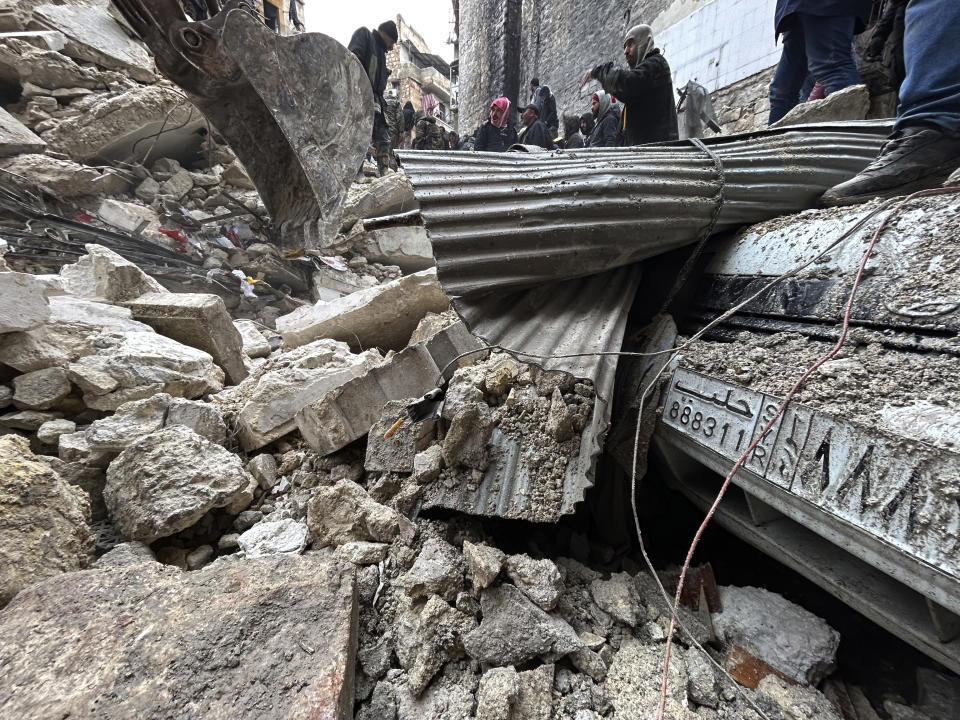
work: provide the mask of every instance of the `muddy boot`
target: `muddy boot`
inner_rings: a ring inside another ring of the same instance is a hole
[[[832,206],[853,204],[866,201],[878,196],[883,197],[908,193],[915,190],[934,186],[943,180],[960,162],[960,138],[951,136],[931,126],[910,126],[895,132],[883,146],[878,157],[855,177],[828,190],[821,198],[822,205]]]

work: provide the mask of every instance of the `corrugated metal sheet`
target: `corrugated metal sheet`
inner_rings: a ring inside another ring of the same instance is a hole
[[[601,148],[550,153],[483,153],[407,151],[398,154],[414,189],[437,262],[440,282],[472,333],[490,343],[539,356],[615,352],[621,348],[626,319],[640,280],[638,261],[696,241],[709,225],[720,191],[714,159],[691,143],[681,142],[629,148]],[[715,230],[731,228],[811,207],[826,188],[851,177],[876,156],[890,127],[886,121],[814,126],[705,140],[724,165],[723,205]],[[492,463],[476,487],[437,488],[426,504],[483,515],[544,520],[542,508],[534,506],[544,497],[519,459],[518,445],[495,433]],[[583,434],[580,455],[568,467],[557,505],[559,514],[571,513],[591,483],[609,421],[617,356],[583,357],[530,361],[592,380],[599,396],[594,414]]]

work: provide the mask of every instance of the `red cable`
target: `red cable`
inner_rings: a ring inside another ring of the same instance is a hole
[[[915,198],[925,196],[960,192],[960,187],[946,187],[918,191],[909,195],[893,208],[874,233],[862,259],[854,280],[845,309],[841,335],[836,345],[806,370],[789,391],[774,415],[736,462],[726,477],[713,503],[699,527],[689,548],[679,577],[667,639],[663,669],[660,698],[656,720],[663,720],[667,694],[669,661],[675,625],[686,574],[697,546],[703,534],[737,471],[746,460],[783,412],[790,401],[810,376],[822,365],[836,355],[843,346],[847,338],[854,299],[866,265],[879,236],[888,224],[906,204]]]

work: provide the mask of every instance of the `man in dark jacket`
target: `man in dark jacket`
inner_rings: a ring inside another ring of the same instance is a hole
[[[823,86],[825,96],[861,81],[854,58],[850,50],[853,35],[863,31],[870,14],[871,0],[777,0],[775,16],[775,34],[783,33],[783,50],[770,89],[770,123],[776,122],[798,103],[799,93],[809,73]]]
[[[552,137],[556,137],[559,126],[559,122],[555,96],[552,95],[549,86],[544,86],[539,89],[539,103],[535,102],[531,103],[539,106],[540,111],[539,118],[547,127],[552,132]]]
[[[413,148],[419,150],[441,150],[448,149],[448,147],[443,130],[437,123],[436,118],[425,114],[422,110],[417,112],[417,120],[415,128],[415,137],[412,144]]]
[[[678,138],[677,116],[674,102],[671,72],[667,62],[655,45],[651,29],[646,25],[637,25],[627,31],[624,43],[624,54],[630,69],[615,67],[613,63],[607,63],[586,71],[580,83],[581,88],[591,79],[599,81],[603,90],[619,99],[624,106],[621,130],[624,136],[624,144],[629,146],[661,141],[674,140]]]
[[[386,119],[386,109],[383,95],[389,73],[386,62],[386,52],[392,49],[398,38],[397,25],[392,21],[386,21],[375,30],[360,27],[355,31],[347,47],[358,59],[366,71],[371,84],[375,110],[372,140],[380,175],[384,174],[390,151],[390,143],[389,130]]]
[[[505,97],[498,97],[491,103],[489,119],[481,125],[475,134],[473,149],[477,151],[496,152],[506,152],[511,146],[517,142],[517,132],[515,126],[510,117],[510,101]]]
[[[591,111],[595,120],[595,126],[584,144],[588,147],[614,147],[620,145],[620,138],[617,114],[612,110],[610,97],[605,91],[601,90],[593,95],[591,105]]]
[[[527,145],[539,146],[547,150],[555,149],[556,145],[553,141],[550,131],[539,117],[539,107],[532,104],[521,109],[520,121],[523,127],[518,135],[518,142]]]
[[[565,149],[579,149],[584,147],[584,141],[585,137],[580,133],[580,120],[578,116],[564,115],[563,117],[564,135],[561,147]]]

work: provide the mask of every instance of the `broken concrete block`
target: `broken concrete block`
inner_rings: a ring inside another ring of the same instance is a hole
[[[13,402],[16,407],[25,410],[48,410],[55,407],[70,394],[71,386],[65,370],[58,367],[35,371],[18,376],[13,379],[14,394]]]
[[[297,428],[294,418],[305,405],[316,402],[346,382],[367,372],[382,361],[380,354],[375,349],[353,355],[346,344],[329,340],[320,340],[295,350],[275,356],[253,370],[250,376],[234,388],[230,388],[214,400],[233,407],[236,411],[241,445],[248,451],[257,449]]]
[[[168,405],[164,426],[181,425],[189,428],[204,438],[220,445],[225,445],[227,440],[227,429],[226,424],[219,410],[211,403],[180,398],[171,398]]]
[[[413,603],[406,608],[397,621],[396,638],[396,652],[400,665],[407,671],[409,691],[415,696],[419,696],[444,664],[463,655],[463,650],[459,638],[477,627],[475,619],[451,607],[447,602],[437,595],[430,595],[425,604]]]
[[[258,328],[256,324],[249,320],[233,320],[234,326],[240,334],[242,343],[243,352],[250,358],[258,358],[270,356],[271,351],[271,347]]]
[[[400,534],[410,538],[415,531],[414,526],[404,517],[391,508],[375,502],[360,485],[348,480],[340,480],[334,486],[317,488],[308,505],[307,523],[314,540],[315,547],[337,546],[354,541],[390,542]]]
[[[67,40],[62,52],[69,57],[94,63],[103,67],[123,71],[135,79],[147,83],[155,82],[157,78],[155,64],[149,52],[141,45],[127,35],[119,24],[103,8],[75,5],[39,5],[34,11],[34,18],[48,27],[61,33]]]
[[[221,182],[237,187],[249,190],[255,190],[256,188],[240,161],[235,159],[226,167],[221,175]]]
[[[4,669],[4,680],[19,690],[5,702],[4,713],[12,718],[41,717],[68,717],[157,718],[183,716],[185,701],[205,717],[256,720],[267,718],[351,718],[358,623],[355,568],[317,556],[276,555],[239,562],[218,562],[188,573],[150,561],[55,577],[22,593],[0,616],[0,664]],[[176,691],[157,691],[160,672]],[[118,621],[117,601],[124,599],[123,621]],[[149,644],[150,653],[131,652],[143,643]],[[158,665],[155,658],[177,658],[176,662]],[[244,647],[241,662],[234,653],[240,641]],[[123,658],[123,672],[115,672],[117,658]],[[102,712],[106,697],[111,698],[108,714]],[[296,638],[286,647],[285,638]]]
[[[77,197],[110,194],[118,194],[127,190],[130,184],[127,180],[112,171],[83,166],[73,162],[39,154],[25,154],[3,159],[0,163],[0,168],[24,177],[48,189],[54,194],[62,198],[68,199]]]
[[[46,147],[47,143],[0,106],[0,156],[6,156],[27,153],[43,152]]]
[[[0,606],[5,605],[23,588],[50,576],[83,568],[92,559],[94,544],[88,525],[90,514],[89,502],[84,491],[70,485],[32,454],[27,438],[5,434],[0,439]],[[9,679],[9,667],[3,674]]]
[[[549,611],[555,607],[563,590],[564,586],[558,567],[548,559],[535,560],[524,554],[510,555],[506,561],[506,572],[511,581],[532,600],[543,609]]]
[[[41,50],[58,52],[63,49],[66,43],[66,39],[64,35],[57,31],[43,31],[31,30],[33,31],[7,32],[3,32],[2,39],[5,43],[11,41],[19,41]]]
[[[138,185],[134,191],[135,196],[146,203],[152,203],[160,192],[160,185],[156,180],[151,177],[147,177]]]
[[[646,618],[646,605],[641,598],[634,578],[626,572],[612,574],[609,579],[595,579],[590,584],[590,593],[597,606],[616,620],[632,627],[636,627],[640,620]]]
[[[485,589],[481,595],[482,623],[463,638],[464,649],[474,659],[494,666],[519,665],[538,657],[543,657],[555,660],[584,646],[572,627],[563,620],[548,614],[536,605],[513,585],[505,583],[499,586]]]
[[[345,197],[341,215],[342,219],[342,227],[348,228],[361,219],[395,214],[417,209],[419,205],[414,196],[412,186],[405,174],[399,172],[387,174],[368,183],[355,183],[351,185]]]
[[[358,291],[328,303],[320,302],[315,305],[298,309],[277,319],[276,326],[287,347],[297,347],[318,338],[331,338],[366,347],[379,347],[398,350],[405,347],[416,326],[427,312],[443,312],[450,304],[436,278],[436,270],[432,269],[403,277],[385,284]]]
[[[434,438],[436,422],[432,418],[413,423],[406,414],[406,406],[420,398],[410,398],[388,402],[384,407],[380,419],[371,427],[368,438],[364,468],[368,471],[413,472],[415,455],[429,446]],[[384,437],[400,417],[404,420],[403,424],[393,432],[390,438]]]
[[[31,330],[40,327],[50,319],[50,309],[44,283],[31,274],[7,271],[0,273],[0,334]],[[8,337],[1,345],[5,345],[11,341]]]
[[[488,463],[487,456],[487,447],[495,425],[490,408],[483,402],[468,405],[456,413],[441,444],[441,449],[444,462],[447,467],[464,467],[480,470],[486,469]]]
[[[480,679],[477,695],[477,705],[476,720],[511,720],[512,712],[520,690],[516,669],[510,666],[503,668],[492,668],[486,671]]]
[[[288,518],[278,521],[260,522],[239,536],[238,540],[239,548],[245,552],[247,557],[251,558],[275,554],[299,554],[305,549],[308,537],[308,532],[306,524]]]
[[[398,225],[365,231],[358,235],[352,244],[353,249],[360,253],[370,261],[398,266],[406,272],[413,272],[425,270],[435,265],[432,246],[425,229],[422,225]]]
[[[151,208],[109,198],[102,201],[98,207],[97,214],[104,222],[115,227],[128,232],[143,231],[147,229],[153,230],[159,226],[159,216]]]
[[[277,478],[277,464],[272,454],[267,453],[263,453],[256,456],[249,461],[246,467],[247,471],[257,480],[260,487],[265,490],[269,490],[276,484]]]
[[[438,595],[451,602],[464,586],[464,564],[455,548],[444,541],[434,538],[429,538],[425,542],[411,569],[396,582],[412,599],[432,595]]]
[[[624,642],[615,656],[607,674],[605,685],[607,689],[618,720],[647,720],[656,716],[661,694],[660,680],[664,659],[664,644],[645,645],[631,638]],[[684,650],[675,644],[672,649],[667,679],[667,694],[664,717],[673,720],[697,720],[699,716],[688,708],[686,663]]]
[[[718,637],[729,644],[740,647],[781,673],[801,684],[815,685],[834,670],[840,635],[823,620],[779,595],[761,588],[728,586],[719,588],[723,612],[712,615],[713,625]]]
[[[190,172],[181,168],[168,179],[159,185],[159,190],[160,194],[167,195],[173,198],[174,200],[179,201],[193,188],[193,180]]]
[[[195,398],[205,394],[218,392],[223,386],[223,374],[207,353],[184,345],[151,331],[119,334],[103,334],[98,336],[95,353],[79,358],[76,365],[95,370],[117,379],[120,384],[116,390],[102,395],[84,393],[84,402],[90,408],[100,410],[116,410],[123,402],[150,397],[160,391],[179,397]]]
[[[169,127],[185,126],[177,133],[189,131],[188,135],[195,131],[196,126],[188,122],[191,108],[178,93],[167,87],[154,85],[135,87],[115,95],[95,96],[82,114],[64,119],[52,129],[43,133],[41,138],[55,150],[78,162],[91,161],[99,155],[107,158],[128,156],[135,142],[158,132],[166,119]],[[173,138],[164,138],[164,142],[158,142],[158,152],[177,149],[169,144],[179,142],[189,151],[200,144],[201,138],[190,139],[170,132]]]
[[[761,696],[761,703],[765,698],[773,704],[773,709],[778,710],[781,717],[790,718],[817,718],[817,720],[842,720],[842,716],[834,705],[821,693],[814,688],[791,684],[776,676],[768,676],[759,682],[756,693]],[[890,713],[892,720],[926,720],[926,715],[912,712],[905,717],[899,718],[894,713]],[[890,710],[885,702],[885,709]]]
[[[65,290],[72,295],[94,301],[109,303],[120,303],[133,300],[147,293],[165,293],[166,291],[160,283],[142,271],[138,266],[106,247],[91,243],[84,246],[87,252],[74,263],[62,266],[60,274]]]
[[[475,588],[480,589],[488,587],[498,576],[506,558],[506,554],[496,548],[481,544],[475,544],[464,540],[463,547],[463,555]]]
[[[775,128],[791,125],[820,122],[828,122],[844,120],[864,120],[870,107],[870,96],[867,86],[863,84],[849,86],[822,99],[804,102],[797,105],[793,108],[782,118],[770,126]]]
[[[44,423],[62,417],[62,413],[48,412],[44,412],[32,410],[23,410],[18,412],[7,413],[0,416],[0,426],[5,426],[6,428],[24,430],[34,432],[38,430]]]
[[[243,468],[239,458],[221,447],[205,439],[186,427],[175,425],[142,437],[127,447],[108,467],[104,497],[113,523],[126,538],[150,543],[159,538],[172,535],[193,525],[210,509],[228,506],[245,490],[252,480]]]
[[[209,354],[224,371],[231,384],[239,384],[248,374],[242,358],[242,339],[235,327],[222,299],[218,295],[199,293],[169,293],[164,291],[145,294],[125,303],[132,313],[134,318],[151,326],[159,333],[191,347],[197,348]]]
[[[439,332],[426,342],[412,346],[393,356],[364,375],[348,382],[315,402],[306,405],[297,413],[296,424],[304,438],[312,448],[324,455],[334,452],[365,435],[379,419],[381,410],[389,401],[421,396],[436,386],[442,369],[461,353],[480,347],[479,343],[460,322]]]
[[[92,368],[85,367],[81,365],[72,364],[67,367],[67,376],[70,381],[75,384],[85,393],[93,395],[103,395],[113,391],[119,386],[119,381],[106,373]]]

